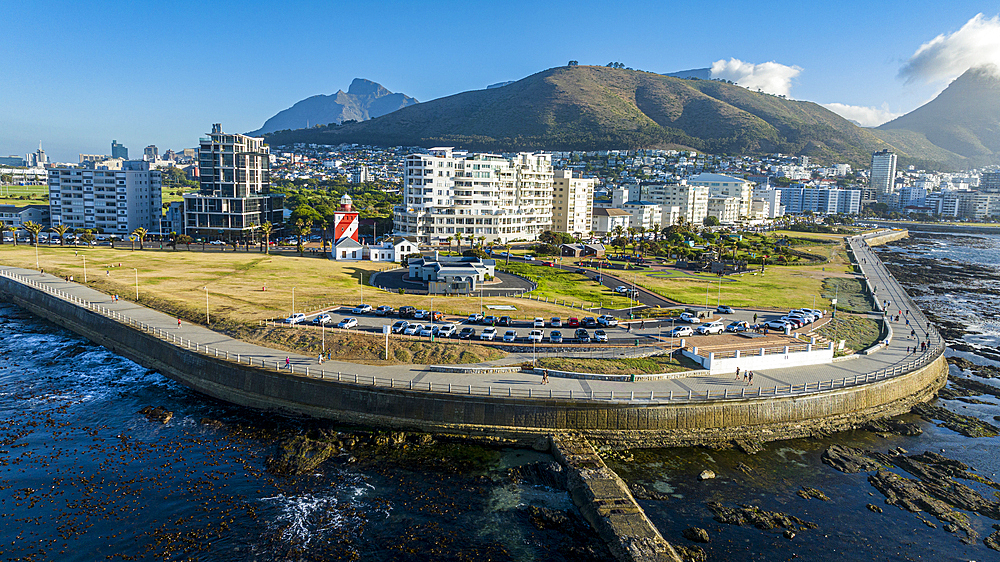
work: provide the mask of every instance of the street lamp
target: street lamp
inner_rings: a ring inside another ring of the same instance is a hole
[[[83,265],[84,275],[85,285],[87,282],[87,276],[86,261],[86,257],[84,254],[83,259]]]
[[[210,324],[209,298],[209,295],[207,285],[203,288],[205,289],[206,301],[206,325]]]
[[[294,316],[295,312],[295,288],[293,285],[291,294],[292,296],[292,316]]]
[[[136,302],[140,301],[139,300],[139,297],[138,280],[137,268],[133,268],[135,275],[135,282],[136,298]]]

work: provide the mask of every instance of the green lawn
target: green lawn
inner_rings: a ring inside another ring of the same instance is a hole
[[[614,308],[623,308],[629,306],[630,300],[615,293],[610,289],[583,275],[553,267],[512,262],[506,266],[502,260],[498,260],[497,269],[505,269],[529,278],[538,284],[538,288],[530,294],[550,299],[567,300],[578,302],[589,303]]]
[[[9,205],[22,206],[30,204],[48,204],[48,185],[30,185],[26,186],[10,185],[2,185],[0,188],[0,205]]]
[[[600,359],[548,357],[537,359],[536,367],[562,371],[604,374],[656,374],[686,371],[700,368],[699,366],[686,360],[680,361],[668,355],[662,355],[643,358],[617,359]]]

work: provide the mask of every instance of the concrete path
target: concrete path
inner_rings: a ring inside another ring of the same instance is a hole
[[[423,365],[376,366],[326,360],[321,367],[317,358],[288,353],[237,340],[200,326],[182,322],[165,314],[125,300],[113,302],[111,297],[85,286],[32,270],[13,268],[0,268],[81,300],[89,302],[162,331],[169,338],[178,338],[201,347],[208,346],[223,353],[262,360],[270,367],[284,365],[286,359],[301,372],[304,367],[365,377],[391,378],[405,386],[410,383],[443,385],[492,387],[506,395],[508,387],[517,395],[518,390],[535,389],[533,395],[582,396],[614,392],[633,394],[638,399],[653,392],[659,395],[672,393],[678,397],[730,390],[736,396],[746,388],[755,395],[758,387],[768,391],[776,386],[799,385],[852,377],[904,364],[919,358],[921,354],[907,353],[906,348],[916,344],[911,338],[905,310],[909,310],[911,320],[921,341],[931,338],[931,348],[942,340],[933,327],[928,334],[924,317],[860,237],[849,242],[859,260],[865,276],[875,289],[879,302],[888,301],[890,311],[904,310],[897,321],[893,313],[890,324],[895,335],[888,347],[870,355],[831,364],[755,371],[754,385],[750,386],[731,375],[707,375],[678,379],[631,382],[572,379],[551,377],[548,385],[542,386],[539,375],[524,373],[507,373],[492,375],[433,372]],[[531,359],[529,353],[515,359]]]

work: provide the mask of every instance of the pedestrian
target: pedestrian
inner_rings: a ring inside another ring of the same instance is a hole
[[[640,329],[644,329],[644,321],[643,319],[640,323]]]
[[[290,362],[290,357],[286,356],[285,363],[285,367],[289,369],[289,370],[291,369]]]
[[[110,277],[110,270],[106,270],[106,273],[107,277]]]
[[[177,322],[178,328],[182,327],[181,326],[181,319],[179,318],[178,317]],[[115,298],[117,299],[117,295]]]
[[[753,322],[756,324],[758,320],[758,316],[757,313],[754,313],[753,318]]]
[[[915,330],[911,329],[911,337],[915,337]]]
[[[736,379],[738,380],[740,377],[740,367],[737,367],[736,370]]]
[[[908,345],[906,348],[906,353],[909,354],[910,352],[910,348]]]
[[[323,363],[323,355],[321,352],[318,356],[318,363],[321,364]]]
[[[748,385],[752,385],[753,383],[753,371],[750,371],[749,374],[748,381]]]
[[[329,361],[332,357],[332,352],[328,352],[327,355],[327,360]]]
[[[549,380],[548,379],[548,369],[543,369],[542,380],[542,384],[548,384]]]

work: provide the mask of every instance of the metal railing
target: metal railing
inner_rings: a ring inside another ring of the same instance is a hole
[[[932,331],[936,338],[934,344],[911,361],[903,362],[888,368],[849,377],[788,385],[745,387],[738,391],[731,389],[696,391],[661,391],[609,390],[605,391],[538,389],[523,386],[479,385],[404,380],[330,370],[231,352],[181,337],[171,331],[136,320],[100,304],[88,301],[25,276],[6,270],[0,270],[1,276],[57,297],[126,325],[140,330],[181,348],[206,356],[275,372],[335,383],[453,395],[540,399],[590,400],[608,402],[685,403],[718,400],[767,398],[796,396],[852,387],[890,379],[923,367],[935,360],[944,350],[944,342],[932,327]],[[915,304],[912,309],[923,318]]]

